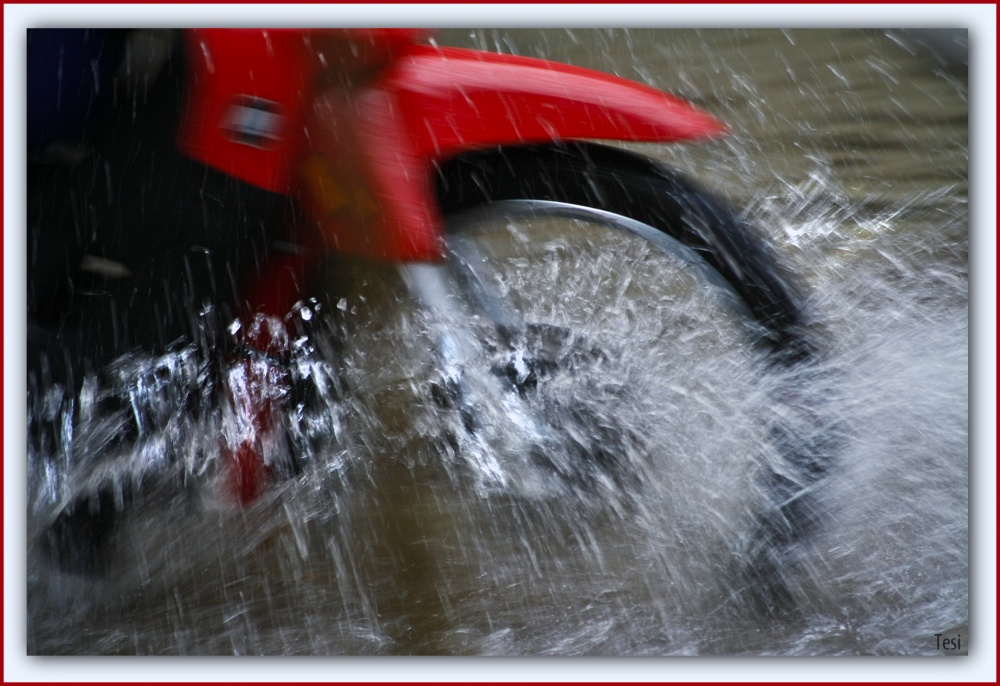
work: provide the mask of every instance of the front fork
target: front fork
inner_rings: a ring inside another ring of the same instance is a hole
[[[467,436],[476,447],[472,450],[486,483],[503,485],[506,480],[505,472],[497,461],[498,452],[525,455],[544,446],[552,438],[545,423],[531,412],[508,381],[493,372],[484,357],[484,348],[474,329],[476,319],[499,332],[516,330],[524,327],[519,316],[501,300],[492,295],[469,265],[481,263],[474,246],[469,244],[448,264],[409,263],[399,266],[403,279],[415,301],[431,315],[432,350],[433,362],[439,376],[433,392],[435,402],[444,409],[455,409],[460,413]],[[496,432],[486,425],[498,419],[502,422],[503,446],[490,446],[488,436]]]
[[[439,406],[460,412],[466,432],[475,441],[483,441],[483,413],[499,409],[505,421],[517,427],[517,435],[508,448],[525,451],[546,441],[548,433],[543,423],[533,416],[500,377],[488,373],[488,364],[483,359],[483,345],[473,326],[477,319],[488,327],[514,332],[524,326],[518,314],[481,281],[472,266],[482,263],[474,242],[455,239],[453,260],[439,263],[405,262],[397,267],[414,303],[431,315],[432,363],[437,374],[432,395]],[[301,291],[281,282],[305,278],[304,262],[294,266],[278,260],[273,263],[278,266],[263,283],[264,289],[250,301],[258,304],[258,312],[249,323],[235,322],[230,331],[238,342],[238,351],[227,367],[225,378],[226,397],[222,445],[223,483],[227,498],[244,508],[257,500],[276,477],[293,470],[296,456],[287,454],[290,447],[284,433],[284,416],[292,396],[291,337],[283,319],[269,312],[293,312],[292,298]],[[496,469],[488,469],[493,478],[503,478]],[[285,292],[285,298],[274,299],[278,292]]]

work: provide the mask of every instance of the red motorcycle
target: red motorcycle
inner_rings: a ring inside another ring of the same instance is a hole
[[[686,257],[715,271],[764,328],[764,340],[785,363],[808,356],[798,311],[773,265],[736,219],[701,190],[653,162],[618,149],[577,141],[684,142],[710,140],[726,132],[723,123],[685,102],[648,87],[597,72],[542,60],[431,45],[424,30],[192,30],[187,39],[193,88],[179,146],[189,156],[254,185],[294,197],[307,209],[311,243],[273,261],[248,300],[255,314],[282,318],[301,297],[310,267],[327,251],[403,265],[414,293],[430,308],[448,308],[445,265],[457,249],[448,243],[452,233],[471,232],[450,219],[486,207],[490,212],[578,218],[636,232],[662,244],[667,236],[688,249]],[[251,372],[249,359],[240,384],[247,392],[238,401],[248,429],[230,449],[240,502],[249,502],[261,490],[262,462],[254,446],[273,413],[263,367]],[[249,345],[271,349],[287,344],[282,335],[259,320],[247,339]],[[460,344],[444,339],[438,347],[446,368],[460,366]],[[492,302],[487,309],[496,323],[511,325]]]
[[[510,341],[535,329],[498,278],[484,267],[491,245],[487,230],[523,220],[534,227],[548,221],[631,233],[670,255],[752,329],[753,339],[774,366],[787,368],[808,363],[815,354],[804,319],[781,269],[755,233],[709,193],[656,161],[597,141],[680,143],[707,142],[727,133],[725,125],[690,104],[652,88],[598,72],[538,59],[437,46],[423,29],[307,30],[210,29],[185,31],[178,145],[194,178],[203,180],[197,206],[203,214],[232,212],[233,198],[248,205],[241,228],[250,239],[257,207],[271,208],[276,197],[288,199],[279,215],[282,234],[267,240],[267,250],[252,250],[253,274],[228,280],[238,288],[233,326],[241,348],[224,366],[228,401],[223,465],[233,497],[243,507],[252,503],[283,468],[267,453],[268,436],[281,431],[281,410],[295,383],[287,364],[291,351],[290,319],[313,294],[313,273],[331,253],[397,265],[411,294],[442,321],[431,334],[439,379],[432,394],[439,405],[460,410],[468,433],[476,433],[476,408],[491,402],[509,402],[515,425],[534,441],[550,430],[517,403],[566,358],[525,353]],[[798,535],[791,521],[804,502],[798,497],[826,470],[822,450],[789,448],[790,462],[806,477],[771,480],[779,506],[762,519],[760,538],[790,541]],[[483,358],[484,342],[462,322],[486,320],[501,335],[492,348],[497,391],[469,378],[468,369]],[[137,141],[150,134],[133,115]],[[205,254],[218,254],[203,236],[188,245],[206,245]],[[135,144],[130,161],[149,147]],[[195,260],[187,255],[184,267],[189,275]],[[212,271],[214,280],[235,261]],[[204,190],[213,179],[222,191]]]

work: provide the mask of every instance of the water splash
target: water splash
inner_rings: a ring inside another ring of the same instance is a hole
[[[499,405],[480,419],[486,438],[473,447],[460,416],[434,402],[427,356],[434,322],[410,310],[401,290],[370,276],[368,286],[314,317],[320,326],[296,340],[295,368],[307,384],[284,418],[305,467],[245,512],[230,511],[211,498],[221,424],[203,348],[178,350],[166,358],[128,358],[120,385],[89,382],[77,398],[54,388],[34,396],[29,417],[52,427],[29,453],[29,534],[39,533],[69,495],[105,476],[170,464],[187,488],[168,480],[148,509],[133,513],[119,535],[127,554],[107,577],[89,579],[58,573],[29,550],[29,653],[503,654],[770,655],[940,654],[934,635],[968,626],[968,211],[965,187],[941,174],[917,183],[897,169],[893,183],[857,184],[874,152],[848,152],[848,141],[802,128],[799,140],[767,145],[776,110],[764,109],[759,74],[718,88],[681,65],[681,86],[733,114],[751,107],[747,121],[761,128],[706,152],[670,152],[671,158],[749,199],[744,214],[763,229],[807,282],[808,306],[827,351],[810,378],[759,368],[748,349],[723,344],[731,333],[695,316],[670,293],[643,290],[669,277],[640,251],[598,250],[573,257],[569,244],[550,243],[554,260],[507,283],[513,291],[556,280],[574,299],[537,302],[536,319],[567,314],[553,324],[574,333],[557,352],[565,359],[599,344],[599,356],[582,356],[574,374],[544,378],[526,402],[561,424],[560,440],[538,462],[503,453],[506,414]],[[787,556],[787,577],[799,611],[793,616],[765,619],[741,601],[731,570],[761,498],[757,474],[778,460],[765,427],[787,409],[787,389],[822,395],[823,427],[835,427],[845,438],[818,500],[823,524]],[[828,69],[822,61],[788,64],[795,102],[824,103],[813,76]],[[889,87],[910,81],[883,61],[862,58],[844,77],[858,82],[858,64]],[[519,364],[541,345],[526,337],[514,341],[514,382],[528,379]],[[891,131],[892,151],[913,150],[915,127]],[[607,468],[578,459],[610,444],[616,463]],[[138,443],[118,440],[123,425],[140,420],[149,428]],[[484,352],[484,370],[507,360],[498,341]],[[721,74],[742,69],[745,60],[708,60]],[[963,152],[944,146],[926,153],[939,163]],[[785,168],[789,149],[807,157],[802,169]],[[481,34],[478,40],[513,50],[501,34]],[[608,273],[622,275],[613,288],[595,287]],[[98,400],[108,396],[121,401],[110,413]],[[649,311],[677,313],[666,326]],[[98,468],[94,455],[119,457]]]
[[[599,259],[585,250],[567,265],[565,245],[552,244],[566,271],[548,273],[556,281],[570,273],[585,316],[571,321],[575,338],[557,339],[563,361],[576,355],[576,372],[542,382],[527,402],[560,425],[560,445],[533,463],[470,451],[462,422],[434,403],[419,352],[431,326],[423,315],[401,312],[378,331],[358,332],[356,347],[333,356],[338,337],[371,315],[349,307],[297,342],[296,366],[309,396],[290,406],[287,421],[309,464],[300,477],[278,486],[253,510],[237,515],[205,505],[205,496],[162,495],[156,506],[133,516],[124,534],[135,558],[106,580],[69,580],[39,566],[30,578],[32,600],[44,608],[81,586],[103,609],[93,639],[68,639],[67,625],[93,625],[93,603],[53,625],[39,609],[31,619],[35,651],[190,652],[737,654],[937,653],[930,636],[967,621],[967,290],[963,271],[938,264],[922,283],[899,268],[928,249],[926,235],[895,232],[899,209],[876,215],[820,199],[830,195],[816,191],[810,204],[791,192],[779,211],[804,255],[826,254],[830,264],[815,268],[812,306],[830,341],[824,410],[848,435],[836,469],[822,487],[823,526],[789,558],[789,574],[800,611],[795,619],[766,623],[740,604],[729,572],[759,497],[754,476],[773,456],[765,428],[782,390],[802,381],[759,371],[745,347],[706,357],[706,321],[692,320],[689,306],[671,328],[633,309],[656,301],[623,297],[637,283],[653,283],[657,264],[627,251],[601,249]],[[209,482],[221,424],[198,350],[187,348],[159,358],[125,358],[114,366],[116,397],[124,402],[111,422],[94,407],[108,392],[88,383],[79,398],[61,406],[54,388],[37,412],[60,427],[59,440],[33,453],[33,513],[65,502],[67,466],[89,469],[86,484],[117,474],[173,471],[188,480]],[[617,263],[650,264],[651,274],[634,273],[604,294],[601,318],[585,290],[603,275],[622,272]],[[93,461],[129,421],[140,428],[138,442],[119,446],[118,461]],[[479,450],[504,442],[503,410],[479,419],[492,433]],[[872,241],[895,259],[836,266],[872,251]],[[852,226],[882,227],[884,232],[859,240]],[[78,405],[80,421],[70,436],[65,418]],[[538,315],[572,311],[538,301]],[[519,339],[521,355],[537,352],[539,342]],[[600,446],[614,463],[586,462]],[[596,353],[580,341],[611,341]],[[175,629],[162,633],[164,606]],[[486,479],[481,460],[489,457],[494,478]],[[668,333],[673,345],[651,355]],[[838,251],[819,249],[839,235]],[[515,270],[527,284],[541,275]]]

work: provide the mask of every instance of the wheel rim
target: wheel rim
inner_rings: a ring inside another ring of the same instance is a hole
[[[579,328],[601,317],[601,309],[610,310],[627,299],[646,299],[660,317],[667,315],[666,299],[674,299],[674,311],[705,309],[706,315],[734,326],[730,333],[749,340],[763,331],[733,287],[695,251],[655,228],[631,218],[598,209],[551,201],[514,200],[493,203],[450,217],[448,224],[448,248],[453,270],[464,296],[493,323],[518,329],[539,316],[548,323]],[[551,299],[544,286],[567,278],[567,288],[583,288],[585,296],[598,297],[576,317],[568,311],[578,298]],[[602,308],[599,293],[603,288],[609,297]],[[641,307],[629,315],[641,317]]]

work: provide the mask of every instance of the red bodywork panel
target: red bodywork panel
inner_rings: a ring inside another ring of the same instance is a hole
[[[725,133],[725,125],[687,103],[649,87],[595,71],[537,59],[415,44],[420,30],[204,30],[191,32],[189,47],[194,83],[180,145],[193,157],[258,186],[287,194],[304,188],[303,199],[320,226],[326,249],[387,261],[429,261],[442,257],[442,220],[434,198],[434,164],[470,149],[565,140],[596,139],[644,142],[703,140]]]
[[[304,125],[311,82],[315,73],[301,32],[236,29],[199,29],[185,32],[188,65],[187,99],[179,141],[180,149],[193,158],[257,186],[273,191],[289,192],[289,167],[305,152]]]
[[[331,81],[348,83],[380,69],[413,47],[413,42],[428,33],[420,29],[192,29],[184,32],[188,66],[187,98],[179,139],[180,148],[192,158],[260,187],[287,194],[295,187],[292,170],[308,151],[307,121],[313,100]]]

